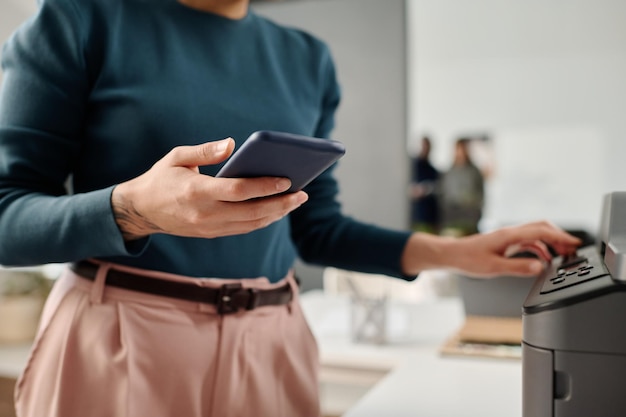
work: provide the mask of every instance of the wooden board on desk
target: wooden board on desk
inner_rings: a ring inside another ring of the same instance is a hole
[[[502,358],[521,359],[522,323],[521,318],[511,318],[484,316],[467,316],[462,327],[445,342],[440,349],[440,353],[446,355],[476,356]]]
[[[9,378],[0,377],[0,417],[15,417],[15,412],[13,399],[14,397],[14,393],[15,379]]]

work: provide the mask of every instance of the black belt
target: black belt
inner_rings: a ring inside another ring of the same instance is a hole
[[[240,309],[251,310],[258,307],[272,305],[284,305],[289,303],[293,296],[290,284],[271,289],[243,288],[242,283],[228,283],[216,288],[203,287],[184,283],[157,279],[114,269],[108,269],[106,277],[106,285],[122,288],[145,293],[216,305],[219,314],[235,313]],[[80,261],[70,264],[70,268],[77,274],[89,280],[94,280],[100,265],[87,261]]]

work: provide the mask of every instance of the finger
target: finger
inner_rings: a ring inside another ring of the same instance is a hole
[[[541,261],[537,259],[527,258],[517,258],[513,259],[509,258],[501,258],[496,260],[495,260],[492,266],[494,271],[499,271],[495,274],[491,274],[494,276],[512,276],[529,277],[536,276],[542,272],[546,265]]]
[[[291,187],[291,182],[288,178],[266,177],[260,177],[256,178],[214,178],[211,184],[214,188],[215,196],[222,201],[229,202],[239,202],[271,196],[285,192]],[[299,191],[296,194],[305,192]]]
[[[276,221],[281,219],[300,206],[306,201],[308,197],[306,193],[302,192],[276,198],[271,198],[247,202],[227,204],[226,210],[229,210],[229,217],[225,224],[225,228],[229,230],[235,234],[247,232],[268,226]]]
[[[541,241],[531,241],[527,242],[520,242],[507,248],[503,254],[507,257],[520,257],[519,254],[523,254],[525,252],[529,252],[534,255],[538,258],[548,262],[552,260],[552,255],[550,251],[545,243]]]
[[[202,166],[216,164],[222,162],[232,154],[235,144],[233,138],[227,138],[222,140],[214,141],[192,146],[180,146],[173,149],[168,155],[170,162],[173,166]]]
[[[233,222],[226,225],[228,232],[221,235],[235,235],[244,234],[267,227],[283,218],[284,216],[278,217],[267,217],[265,218],[247,221]]]
[[[573,245],[567,244],[557,243],[553,243],[552,246],[557,253],[561,255],[570,255],[576,252],[577,248],[580,247],[580,244]]]
[[[508,230],[507,246],[522,241],[543,241],[558,249],[574,248],[581,245],[582,241],[578,238],[562,230],[547,222],[538,222],[514,227]]]
[[[302,205],[308,199],[308,195],[303,192],[298,192],[292,194],[247,201],[243,202],[227,203],[225,209],[229,211],[228,222],[241,223],[246,223],[263,222],[270,218],[277,220],[283,217]]]

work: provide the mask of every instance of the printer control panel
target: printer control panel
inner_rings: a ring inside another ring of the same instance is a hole
[[[576,254],[557,258],[553,262],[553,264],[548,276],[544,280],[540,293],[544,294],[553,292],[604,276],[609,274],[607,269],[599,254],[593,246],[581,248]]]

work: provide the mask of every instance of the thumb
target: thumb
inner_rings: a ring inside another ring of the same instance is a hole
[[[222,140],[207,142],[202,144],[191,146],[181,146],[176,148],[172,153],[171,157],[173,166],[184,166],[193,167],[217,164],[228,158],[232,153],[234,149],[234,141],[231,137]]]

